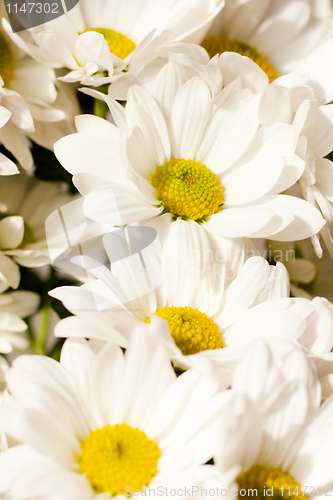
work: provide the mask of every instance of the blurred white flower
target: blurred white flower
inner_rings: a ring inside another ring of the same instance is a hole
[[[20,272],[18,264],[27,267],[38,267],[50,262],[45,232],[45,221],[48,215],[58,208],[74,199],[73,195],[68,194],[61,183],[44,182],[28,176],[24,172],[17,176],[3,178],[0,186],[0,282],[17,289],[20,279]]]
[[[249,57],[266,71],[272,81],[279,75],[290,73],[296,68],[312,53],[333,35],[333,8],[331,0],[226,0],[224,9],[217,17],[207,37],[202,44],[208,51],[211,57],[223,51],[234,51]]]

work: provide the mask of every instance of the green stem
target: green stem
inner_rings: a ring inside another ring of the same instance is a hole
[[[64,338],[59,338],[55,343],[51,349],[47,354],[47,356],[59,361],[60,357],[61,349],[65,340]]]
[[[51,309],[50,309],[49,305],[45,305],[41,310],[40,323],[39,331],[35,340],[33,348],[33,352],[36,354],[41,354],[45,355],[45,346],[47,341],[49,328],[50,316]]]
[[[107,104],[103,101],[99,99],[95,98],[94,103],[94,115],[100,117],[104,119],[106,118],[106,114],[108,109]]]

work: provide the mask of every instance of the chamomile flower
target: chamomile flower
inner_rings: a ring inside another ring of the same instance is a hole
[[[294,349],[289,352],[281,362],[276,355],[261,339],[252,346],[236,370],[232,388],[237,395],[221,417],[220,435],[217,441],[217,449],[214,461],[219,470],[224,473],[229,470],[235,470],[234,483],[238,490],[243,490],[244,498],[251,498],[251,489],[257,490],[257,498],[263,499],[269,496],[288,499],[313,497],[318,499],[324,490],[329,492],[333,477],[331,468],[327,466],[332,460],[332,432],[333,428],[332,409],[333,399],[329,399],[320,408],[320,386],[311,372],[313,370],[301,353]]]
[[[76,117],[78,133],[61,139],[55,146],[55,152],[62,165],[74,175],[73,181],[83,196],[94,193],[85,202],[85,214],[98,222],[111,223],[113,214],[109,208],[110,190],[114,190],[114,195],[123,225],[134,223],[148,224],[157,230],[162,239],[167,236],[170,226],[180,219],[191,222],[190,228],[199,225],[200,231],[227,238],[254,237],[269,237],[275,240],[289,240],[302,239],[316,233],[325,223],[318,210],[297,197],[278,194],[294,184],[303,173],[304,163],[294,152],[295,131],[293,126],[277,122],[267,126],[260,126],[259,115],[260,94],[252,91],[237,74],[231,77],[232,71],[225,70],[232,81],[212,99],[210,88],[200,77],[194,77],[182,84],[179,66],[170,61],[157,76],[154,97],[142,88],[134,85],[129,91],[125,109],[111,99],[107,98],[118,127],[100,118],[89,116]],[[229,56],[226,61],[228,69],[232,62]],[[257,66],[249,61],[251,68]]]
[[[12,39],[28,53],[40,61],[54,67],[64,67],[70,70],[61,80],[68,82],[79,82],[83,84],[96,86],[117,81],[130,72],[132,78],[136,76],[150,63],[159,57],[159,51],[176,41],[199,42],[208,30],[216,16],[223,6],[224,0],[167,1],[145,0],[122,2],[116,2],[112,0],[95,0],[93,7],[89,0],[82,0],[71,11],[42,26],[29,30],[31,37],[30,41],[26,41],[27,37],[16,34],[11,34]]]
[[[220,54],[226,51],[236,52],[253,60],[264,70],[271,82],[280,75],[292,72],[296,68],[312,53],[321,45],[333,35],[333,7],[330,0],[265,0],[261,2],[250,0],[246,2],[239,0],[226,0],[225,6],[221,14],[217,17],[211,30],[201,44],[212,58],[215,54]]]
[[[3,487],[12,490],[16,497],[36,496],[46,499],[72,500],[78,498],[85,500],[96,498],[124,498],[129,489],[144,497],[146,488],[155,489],[176,483],[191,486],[195,470],[208,460],[213,454],[217,416],[230,397],[229,391],[219,393],[217,381],[192,370],[176,378],[164,348],[151,343],[139,330],[125,354],[118,347],[107,345],[101,349],[84,341],[67,341],[63,349],[60,363],[46,357],[20,356],[14,363],[8,374],[8,388],[16,402],[1,407],[0,424],[8,434],[22,443],[0,454],[0,468]]]
[[[312,301],[289,298],[289,279],[284,265],[271,266],[261,257],[251,257],[226,286],[224,276],[228,269],[224,264],[207,270],[205,260],[199,252],[191,259],[188,253],[182,254],[183,242],[188,236],[185,229],[182,237],[175,235],[165,253],[169,259],[165,264],[165,276],[163,284],[148,293],[138,293],[135,300],[129,298],[132,290],[140,291],[144,278],[138,271],[122,270],[112,263],[113,273],[105,268],[88,271],[99,280],[79,287],[65,287],[53,290],[50,294],[61,301],[75,316],[64,319],[56,325],[55,334],[61,337],[86,337],[114,343],[126,348],[136,325],[147,323],[146,334],[167,347],[170,358],[175,365],[183,369],[194,366],[206,373],[219,373],[225,388],[230,384],[230,373],[250,342],[257,337],[297,339],[322,365],[325,375],[333,371],[332,360],[328,354],[333,344],[333,306],[324,299],[317,298]],[[103,303],[109,307],[98,311],[98,304]]]

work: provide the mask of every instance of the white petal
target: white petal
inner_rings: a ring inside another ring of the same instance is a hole
[[[246,95],[242,100],[239,95],[242,91],[235,94],[218,110],[217,114],[219,117],[219,126],[217,135],[213,136],[214,142],[210,148],[204,142],[211,142],[212,138],[208,135],[212,132],[208,127],[202,146],[198,152],[197,159],[199,159],[215,173],[218,174],[230,168],[242,155],[251,143],[259,125],[258,113],[259,95],[249,95],[244,91]]]
[[[13,288],[17,288],[19,284],[20,280],[20,272],[19,267],[13,260],[6,256],[2,253],[0,253],[0,280],[4,282]]]
[[[9,110],[2,106],[0,106],[0,128],[4,126],[7,123],[10,118],[12,113]]]
[[[33,163],[33,158],[28,145],[24,138],[21,134],[17,127],[13,123],[9,122],[6,126],[0,129],[0,138],[3,143],[8,150],[15,156],[24,169],[28,170],[32,167]]]
[[[159,155],[154,155],[157,164],[164,164],[163,160],[164,158],[168,159],[171,155],[170,142],[168,130],[162,113],[156,102],[149,93],[139,86],[134,86],[129,90],[128,97],[128,102],[134,102],[140,106],[147,114],[149,118],[148,118],[155,126],[156,132],[151,124],[145,135],[148,143],[151,147],[158,147],[162,150]],[[129,127],[135,125],[140,125],[140,123],[135,123],[131,124],[129,120],[128,123]],[[156,144],[152,144],[152,140],[156,142]]]
[[[67,46],[64,40],[61,39],[59,35],[54,32],[45,31],[37,34],[37,40],[41,47],[51,56],[53,60],[57,60],[65,67],[70,69],[74,69],[78,67],[78,65],[70,50]]]
[[[108,179],[116,179],[125,178],[126,174],[126,169],[120,157],[120,143],[122,139],[120,132],[116,127],[112,127],[112,132],[107,142],[103,136],[95,135],[91,132],[89,133],[73,134],[65,137],[59,141],[54,146],[55,154],[66,170],[73,174],[83,172],[92,173],[96,173],[96,166],[98,166],[98,174]],[[99,120],[93,119],[94,126]]]
[[[332,150],[333,134],[333,104],[323,106],[310,111],[304,127],[301,133],[307,137],[308,143],[316,158],[321,158],[327,155]]]
[[[243,237],[250,236],[263,228],[270,222],[274,215],[274,213],[271,209],[264,207],[256,207],[251,207],[237,208],[227,207],[223,208],[222,211],[210,217],[207,224],[211,230],[221,236],[230,237]]]
[[[223,86],[225,87],[240,75],[242,80],[243,88],[249,88],[255,93],[262,93],[268,85],[268,77],[261,68],[250,59],[239,54],[231,52],[226,52],[221,54],[218,60],[218,65],[223,76]]]
[[[178,158],[191,159],[196,158],[196,154],[209,118],[211,109],[211,98],[210,91],[207,84],[199,78],[193,78],[183,85],[181,89],[178,93],[173,104],[171,122],[172,120],[172,145],[173,155]]]
[[[243,165],[234,169],[229,173],[220,176],[222,186],[225,188],[224,197],[226,205],[240,205],[252,202],[268,193],[274,189],[285,167],[285,163],[283,158],[263,162],[258,161]]]
[[[4,155],[0,152],[0,175],[10,175],[19,174],[19,171],[17,167],[14,162],[9,159]]]
[[[13,249],[19,246],[22,241],[24,234],[24,221],[22,217],[16,216],[9,216],[0,221],[0,247],[3,249]]]
[[[89,217],[98,222],[114,225],[119,225],[118,221],[120,217],[121,225],[125,225],[158,216],[163,211],[163,207],[156,208],[146,201],[136,187],[132,185],[109,183],[109,188],[96,192],[85,198],[84,207],[84,213]],[[110,189],[112,190],[116,204],[111,202]]]
[[[295,217],[294,221],[289,224],[286,228],[281,231],[272,233],[271,239],[278,241],[292,241],[304,239],[317,233],[324,226],[325,222],[319,211],[309,203],[296,197],[283,195],[273,196],[268,196],[262,197],[263,205],[266,207],[270,207],[278,215],[280,207],[290,209]]]
[[[192,221],[186,222],[179,219],[170,226],[171,227],[167,243],[164,248],[164,263],[166,275],[165,281],[167,288],[168,305],[181,306],[188,306],[206,313],[209,305],[209,296],[205,280],[212,266],[211,249],[206,233],[200,225]]]

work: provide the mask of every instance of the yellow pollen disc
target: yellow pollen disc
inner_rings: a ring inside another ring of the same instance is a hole
[[[278,73],[274,68],[268,57],[266,57],[259,51],[256,48],[237,40],[231,40],[228,36],[222,35],[217,36],[212,36],[204,39],[201,45],[208,53],[211,59],[217,54],[221,54],[224,52],[235,52],[243,56],[246,56],[256,63],[267,75],[270,83],[278,77]]]
[[[156,310],[155,314],[159,316],[168,322],[170,332],[176,344],[184,355],[191,355],[205,350],[216,349],[221,349],[223,345],[222,335],[217,325],[206,314],[194,309],[190,307],[178,307],[173,306],[166,307]],[[146,322],[150,322],[149,318],[146,318]]]
[[[224,202],[222,194],[224,190],[217,176],[213,173],[204,165],[198,161],[173,158],[162,166],[158,166],[155,173],[152,177],[152,184],[155,188],[157,192],[157,198],[162,204],[166,212],[170,212],[174,218],[179,217],[185,219],[189,219],[200,222],[205,221],[207,217],[220,211]]]
[[[11,82],[13,78],[15,70],[16,63],[16,59],[10,43],[5,35],[0,31],[0,75],[4,82],[4,87],[8,86]]]
[[[109,47],[110,52],[115,55],[120,59],[124,59],[134,51],[136,47],[136,45],[131,39],[124,35],[120,33],[110,29],[102,28],[86,28],[81,34],[90,31],[94,31],[103,35]]]
[[[149,439],[144,432],[124,424],[112,426],[107,426],[91,432],[81,447],[81,454],[78,460],[81,473],[85,473],[95,493],[109,493],[113,496],[126,493],[126,486],[141,491],[143,487],[148,485],[156,474],[160,451],[154,441]]]
[[[239,498],[265,500],[269,498],[273,500],[285,500],[289,499],[294,500],[301,500],[305,498],[302,492],[300,484],[296,482],[294,478],[282,469],[260,465],[255,465],[236,478],[239,488],[246,491],[245,495],[239,495]],[[253,496],[250,490],[257,490],[257,496]]]

